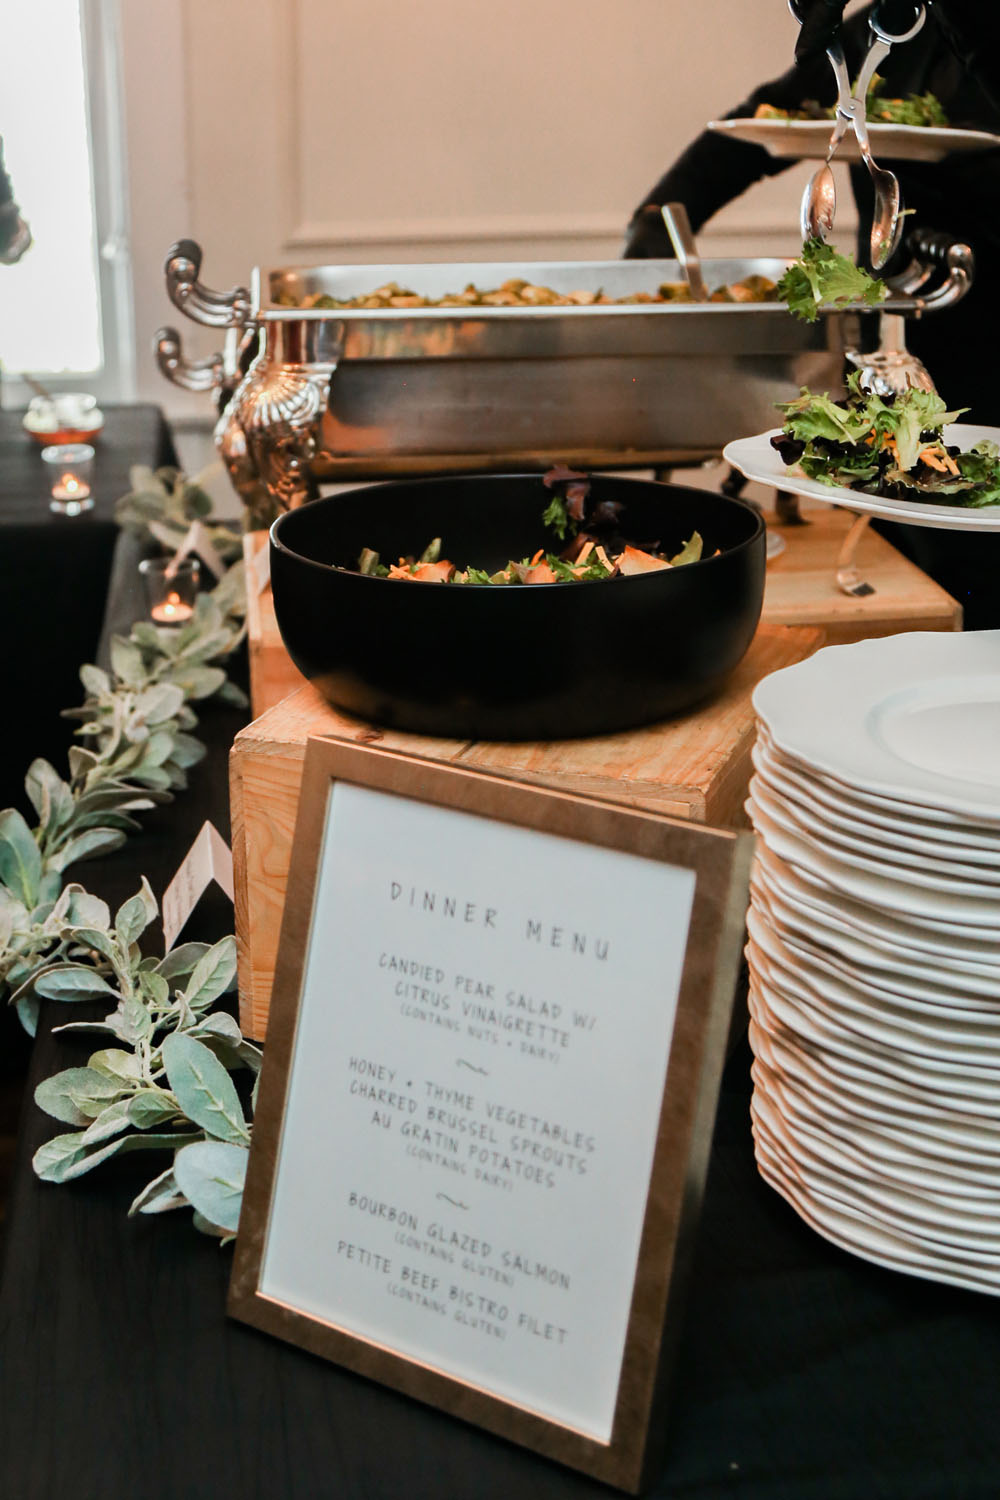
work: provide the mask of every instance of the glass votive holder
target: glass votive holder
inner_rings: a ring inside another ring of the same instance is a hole
[[[75,516],[90,510],[93,506],[92,489],[94,448],[86,444],[61,444],[47,446],[42,449],[41,456],[50,487],[50,509],[57,514]]]
[[[40,445],[60,445],[89,442],[100,433],[104,422],[103,413],[98,409],[96,397],[88,393],[60,393],[56,395],[33,397],[22,420],[23,429]]]
[[[145,591],[150,621],[159,626],[181,626],[191,621],[199,589],[200,567],[197,557],[187,557],[176,564],[169,558],[144,559],[139,565]]]

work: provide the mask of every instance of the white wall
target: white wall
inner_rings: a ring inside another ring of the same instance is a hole
[[[173,415],[205,414],[208,399],[178,393],[156,373],[148,348],[153,330],[162,323],[178,324],[192,353],[207,353],[219,339],[182,318],[166,301],[160,268],[169,243],[186,234],[205,250],[204,278],[215,288],[246,282],[253,264],[616,257],[627,219],[648,188],[704,123],[790,64],[797,28],[782,0],[507,0],[495,8],[474,0],[121,0],[140,395],[166,405]],[[724,209],[702,236],[703,253],[796,253],[798,202],[810,167],[800,164]]]

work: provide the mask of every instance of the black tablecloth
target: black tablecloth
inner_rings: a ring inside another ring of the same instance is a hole
[[[152,1157],[98,1170],[66,1188],[42,1185],[30,1177],[29,1155],[53,1130],[53,1123],[29,1107],[24,1122],[0,1302],[0,1494],[22,1500],[219,1500],[515,1500],[581,1500],[606,1489],[226,1319],[224,1305],[231,1254],[195,1233],[185,1213],[128,1221],[129,1198],[154,1171]],[[740,1050],[726,1072],[684,1332],[677,1357],[670,1455],[654,1495],[717,1500],[995,1500],[1000,1490],[1000,1431],[995,1407],[1000,1351],[1000,1308],[988,1298],[943,1288],[867,1265],[826,1245],[755,1175],[748,1119],[748,1055]],[[43,1037],[35,1051],[34,1077],[83,1059],[86,1049]]]
[[[128,1221],[127,1203],[156,1167],[153,1156],[125,1158],[65,1187],[40,1184],[29,1170],[32,1151],[61,1127],[29,1103],[22,1123],[7,1245],[0,1280],[0,1495],[15,1500],[326,1500],[579,1500],[608,1493],[605,1488],[227,1319],[224,1308],[231,1253],[195,1233],[186,1212]],[[808,1229],[755,1172],[748,1114],[749,1054],[742,1045],[726,1069],[683,1336],[678,1350],[668,1463],[652,1494],[700,1500],[991,1500],[1000,1495],[1000,1424],[996,1412],[1000,1354],[1000,1302],[873,1267],[832,1247]],[[146,832],[111,859],[79,868],[89,886],[115,901],[134,891],[141,870],[160,892],[206,815],[226,825],[226,752],[240,716],[218,708],[204,716],[211,753],[177,803],[146,818]],[[50,1034],[52,1012],[45,1016],[31,1064],[34,1080],[85,1058],[88,1047]],[[215,907],[195,914],[207,937],[221,934],[232,915]]]
[[[964,630],[1000,629],[1000,585],[997,580],[1000,569],[1000,535],[996,532],[976,532],[906,525],[877,519],[873,524],[879,533],[962,605]]]
[[[95,659],[118,528],[113,523],[114,503],[130,489],[129,470],[135,463],[156,467],[177,463],[173,442],[163,415],[154,405],[106,406],[106,425],[95,443],[94,510],[81,517],[54,516],[48,509],[48,489],[38,445],[21,429],[21,412],[0,410],[0,608],[3,620],[4,709],[0,751],[0,808],[21,801],[23,777],[31,758],[42,754],[61,768],[73,729],[59,712],[81,701],[78,665]]]

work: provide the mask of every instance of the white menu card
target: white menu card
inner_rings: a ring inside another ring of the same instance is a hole
[[[610,1438],[695,887],[694,870],[338,780],[331,784],[259,1282],[259,1293],[602,1443]]]

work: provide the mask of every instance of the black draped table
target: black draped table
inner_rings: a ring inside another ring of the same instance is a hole
[[[130,489],[129,468],[140,463],[153,468],[177,464],[173,442],[162,412],[152,404],[105,406],[105,427],[95,441],[94,510],[80,517],[55,516],[48,509],[49,491],[38,444],[23,431],[20,411],[0,411],[0,608],[4,625],[4,695],[3,732],[0,738],[0,808],[19,800],[24,772],[33,756],[43,755],[60,764],[71,733],[59,711],[80,702],[79,664],[95,659],[118,529],[113,522],[114,503]]]
[[[0,1495],[6,1500],[435,1500],[581,1500],[610,1493],[604,1487],[227,1319],[224,1304],[232,1253],[193,1231],[188,1211],[129,1221],[126,1206],[157,1167],[153,1155],[125,1158],[65,1187],[40,1184],[30,1172],[31,1154],[59,1125],[38,1111],[28,1098],[21,1127],[0,1292]],[[677,1355],[669,1459],[653,1495],[703,1500],[995,1500],[1000,1491],[1000,1302],[873,1267],[826,1244],[755,1173],[749,1123],[749,1053],[741,1045],[726,1069],[685,1323]],[[203,714],[211,754],[174,805],[147,816],[146,831],[113,857],[73,872],[112,903],[132,893],[145,872],[159,894],[206,815],[226,830],[226,752],[241,718],[219,707]],[[89,1047],[50,1034],[50,1008],[31,1057],[32,1081],[84,1059]],[[195,913],[204,938],[226,931],[232,914],[217,903]]]

